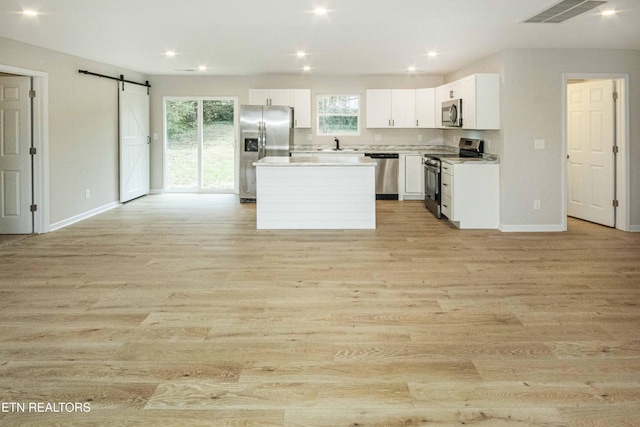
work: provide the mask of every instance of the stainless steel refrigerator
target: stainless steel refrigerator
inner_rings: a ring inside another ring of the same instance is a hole
[[[266,156],[289,156],[293,143],[293,108],[285,106],[264,106],[242,105],[240,109],[240,197],[241,203],[256,201],[256,169],[253,163]]]

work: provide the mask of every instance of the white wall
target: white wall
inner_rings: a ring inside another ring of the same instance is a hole
[[[630,137],[629,143],[630,165],[630,223],[633,229],[638,229],[640,224],[640,130],[640,87],[637,83],[640,79],[640,51],[617,50],[535,49],[507,50],[445,77],[447,82],[475,72],[500,72],[502,77],[501,92],[501,131],[486,133],[491,141],[491,151],[501,156],[501,224],[504,229],[522,230],[561,229],[563,222],[563,162],[563,96],[564,89],[563,73],[596,73],[629,74],[630,88],[629,111]],[[546,150],[534,150],[534,139],[546,139]],[[541,200],[542,210],[533,210],[533,199]]]
[[[123,73],[128,80],[147,81],[146,76],[116,67],[6,39],[0,37],[0,64],[30,70],[40,71],[48,74],[49,101],[48,110],[49,174],[50,190],[49,205],[50,225],[62,222],[118,201],[119,197],[118,176],[118,121],[117,82],[79,74],[77,70],[82,69],[116,77]],[[91,190],[91,198],[85,198],[85,189]]]
[[[442,130],[414,129],[395,130],[385,129],[368,129],[364,127],[366,110],[365,101],[365,89],[388,88],[408,88],[435,87],[442,83],[442,76],[434,76],[410,74],[405,76],[378,76],[356,77],[347,76],[317,77],[310,75],[289,75],[242,77],[238,76],[221,77],[205,76],[151,76],[150,81],[152,86],[151,95],[151,132],[158,135],[158,140],[153,140],[151,148],[151,189],[162,190],[163,146],[163,96],[229,96],[238,97],[240,104],[247,104],[249,100],[249,89],[271,88],[276,89],[311,89],[312,97],[312,116],[315,121],[315,95],[325,93],[361,94],[361,136],[340,137],[342,147],[353,145],[442,145]],[[295,131],[294,145],[333,145],[333,137],[320,137],[315,135],[315,122],[312,129],[300,129]],[[381,135],[382,141],[374,141],[375,134]],[[312,134],[312,142],[308,141],[308,134]],[[418,141],[418,134],[422,135],[422,140]]]

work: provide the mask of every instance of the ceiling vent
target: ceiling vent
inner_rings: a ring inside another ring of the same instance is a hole
[[[560,23],[584,13],[601,5],[607,3],[606,1],[578,0],[561,0],[524,21],[526,23]]]

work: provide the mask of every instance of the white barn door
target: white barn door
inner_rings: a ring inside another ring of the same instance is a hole
[[[32,196],[31,147],[31,131],[30,100],[29,93],[31,85],[31,77],[0,77],[0,234],[29,234],[33,232],[33,214],[31,210]]]
[[[614,142],[614,80],[600,80],[568,85],[568,201],[567,211],[570,216],[612,227],[615,223],[615,209],[613,205],[615,194],[615,177],[613,148]]]
[[[146,86],[137,85],[120,82],[119,97],[120,121],[120,202],[123,203],[149,193],[150,186],[149,163],[149,146],[150,142],[149,135],[149,97]]]

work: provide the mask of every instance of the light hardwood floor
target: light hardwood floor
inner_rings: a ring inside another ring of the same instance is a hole
[[[378,201],[378,229],[366,231],[255,231],[255,205],[240,205],[233,196],[162,195],[146,197],[61,230],[19,240],[0,248],[0,402],[89,402],[90,413],[0,413],[0,425],[407,426],[430,425],[529,426],[640,426],[640,234],[626,233],[571,219],[567,233],[502,233],[498,231],[460,231],[432,217],[419,202]]]

